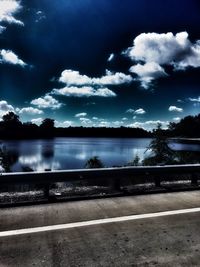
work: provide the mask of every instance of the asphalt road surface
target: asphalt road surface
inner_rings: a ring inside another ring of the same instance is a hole
[[[18,266],[22,267],[35,266],[63,266],[70,267],[85,266],[89,267],[104,266],[176,266],[200,266],[200,190],[191,192],[170,193],[140,196],[120,197],[116,198],[92,200],[23,207],[0,209],[0,267]]]

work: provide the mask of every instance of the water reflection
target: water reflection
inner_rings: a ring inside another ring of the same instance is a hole
[[[134,159],[138,155],[142,160],[150,154],[150,151],[145,152],[151,140],[152,139],[127,139],[129,138],[122,139],[118,138],[114,139],[110,138],[57,138],[50,140],[39,140],[17,141],[9,141],[3,142],[7,149],[15,152],[18,154],[18,158],[12,167],[12,171],[21,171],[23,167],[28,167],[36,171],[42,171],[46,169],[56,170],[61,169],[71,169],[84,168],[86,161],[93,156],[98,156],[107,167],[114,166],[121,166],[126,164]],[[170,144],[174,150],[192,149],[191,150],[195,149],[200,150],[199,146],[192,145]]]
[[[42,157],[49,159],[54,157],[54,143],[52,142],[48,142],[45,144],[43,144],[42,148],[41,146],[41,151]]]
[[[192,151],[196,152],[194,151],[199,152],[200,150],[200,145],[198,144],[187,144],[177,143],[171,142],[170,141],[169,146],[172,150],[179,151]]]
[[[26,155],[20,156],[18,161],[23,165],[33,165],[37,164],[42,161],[42,155],[38,154],[39,155]]]
[[[24,170],[25,167],[28,167],[34,170],[35,171],[41,171],[49,169],[54,170],[59,169],[61,168],[60,163],[52,158],[48,160],[45,159],[47,158],[42,155],[44,154],[39,154],[35,155],[24,155],[19,157],[18,164],[13,168],[17,168],[21,166]]]
[[[105,166],[118,166],[126,164],[130,161],[137,155],[143,160],[145,149],[149,145],[150,139],[123,139],[101,138],[56,138],[51,140],[36,140],[14,141],[6,141],[4,143],[8,150],[16,151],[19,155],[17,162],[13,165],[12,170],[15,171],[21,171],[23,167],[28,167],[36,171],[41,171],[46,169],[50,169],[54,170],[59,169],[70,169],[83,168],[86,162],[90,157],[97,156],[104,162]]]

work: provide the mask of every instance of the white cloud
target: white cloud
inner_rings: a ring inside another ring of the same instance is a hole
[[[51,94],[55,94],[67,96],[86,97],[96,96],[101,97],[115,97],[116,93],[106,87],[106,86],[111,85],[119,85],[127,83],[130,83],[133,79],[131,75],[127,75],[123,73],[119,72],[114,73],[110,71],[106,70],[106,74],[103,76],[99,78],[92,78],[86,75],[83,75],[78,72],[80,71],[76,71],[68,69],[62,72],[60,77],[58,81],[64,83],[65,85],[63,88],[59,89],[53,89],[51,93]]]
[[[51,96],[49,95],[44,95],[46,96],[35,99],[31,101],[31,104],[37,106],[39,108],[45,109],[48,108],[53,109],[53,110],[61,108],[64,105],[57,100]]]
[[[19,65],[23,67],[27,65],[25,62],[20,59],[19,58],[17,55],[10,50],[7,50],[4,49],[0,50],[0,63],[7,63],[17,65]]]
[[[6,22],[11,24],[12,23],[20,25],[22,25],[23,27],[24,23],[22,21],[15,18],[14,15],[22,9],[22,7],[20,1],[14,0],[1,0],[0,3],[0,22]]]
[[[131,108],[127,110],[126,109],[126,113],[134,113],[135,110]]]
[[[151,63],[145,63],[144,65],[140,64],[135,65],[130,68],[130,72],[137,74],[139,78],[137,79],[141,82],[141,86],[145,89],[148,89],[153,80],[154,80],[161,77],[167,76],[167,75],[164,69],[158,64],[154,62],[149,62]]]
[[[16,110],[19,114],[32,115],[38,115],[43,114],[43,111],[36,108],[30,107],[26,107],[21,109],[17,108]]]
[[[168,121],[152,120],[148,120],[150,121],[140,122],[135,122],[131,124],[127,125],[130,127],[135,128],[142,128],[146,130],[150,130],[150,131],[158,127],[156,126],[159,124],[161,124],[163,129],[166,129],[169,123]]]
[[[134,113],[140,115],[145,114],[147,112],[142,108],[140,108],[136,110],[135,109]]]
[[[59,89],[53,89],[52,93],[55,94],[67,96],[76,96],[81,97],[85,96],[90,97],[88,96],[94,95],[95,91],[92,87],[86,87],[86,86],[79,88],[80,87],[76,87],[72,86],[74,87],[66,87]]]
[[[108,58],[108,62],[112,61],[114,58],[114,53],[111,53]]]
[[[87,113],[83,112],[82,113],[78,113],[74,116],[78,118],[80,117],[84,117],[87,116]]]
[[[136,61],[149,62],[155,62],[160,65],[162,65],[174,63],[174,60],[176,60],[178,55],[181,52],[186,52],[190,44],[188,38],[188,34],[185,32],[181,32],[174,35],[170,32],[161,34],[155,33],[143,33],[138,36],[134,39],[133,46],[129,48],[126,52],[130,58]]]
[[[97,89],[94,95],[94,96],[107,97],[115,97],[116,95],[116,93],[115,93],[109,89],[107,88],[100,88],[98,89]]]
[[[128,113],[140,115],[147,113],[146,112],[143,108],[139,108],[135,110],[131,108],[127,110],[126,109],[126,113]]]
[[[189,40],[187,32],[180,32],[175,35],[171,32],[159,34],[157,33],[143,33],[139,35],[135,38],[133,42],[133,46],[127,49],[123,54],[124,54],[131,58],[134,63],[137,62],[140,64],[135,65],[130,68],[130,71],[138,75],[140,81],[143,87],[147,89],[150,85],[153,80],[161,77],[166,75],[165,69],[161,66],[173,66],[174,70],[184,70],[189,67],[193,67],[195,68],[200,67],[200,39],[193,43]]]
[[[99,78],[93,78],[89,77],[86,75],[82,75],[77,71],[69,70],[65,70],[61,73],[61,77],[59,79],[60,82],[64,83],[68,86],[82,86],[91,85],[95,86],[95,85],[99,86],[112,85],[118,85],[122,84],[129,83],[133,80],[131,76],[123,73],[119,72],[114,73],[107,70],[106,71],[106,75]]]
[[[73,122],[69,120],[67,120],[62,122],[56,121],[55,122],[55,127],[59,127],[66,128],[73,125]]]
[[[73,86],[69,87],[65,87],[60,89],[53,89],[51,93],[54,94],[67,96],[84,97],[98,96],[103,97],[115,97],[116,95],[114,92],[107,88],[101,88],[97,89],[97,90],[92,87],[88,86],[78,87]]]
[[[36,119],[32,119],[31,122],[35,124],[40,125],[42,123],[43,119],[44,118],[34,118]]]
[[[184,101],[180,99],[178,99],[177,102],[180,103],[184,103]]]
[[[80,118],[81,123],[85,125],[86,127],[89,123],[89,125],[92,124],[92,120],[91,120],[87,118]]]
[[[122,121],[127,121],[129,119],[125,117],[124,118],[123,116]]]
[[[104,120],[103,120],[99,122],[98,127],[109,127],[110,125],[110,123],[108,121]]]
[[[183,109],[175,106],[170,106],[168,110],[171,112],[183,112]]]
[[[200,103],[200,96],[196,98],[189,98],[189,101],[193,102]]]
[[[113,121],[112,124],[114,127],[119,127],[123,125],[124,123],[124,121]]]
[[[7,113],[10,112],[14,112],[15,110],[13,106],[9,104],[8,103],[8,102],[4,100],[0,100],[0,117],[1,117]]]
[[[7,28],[5,27],[0,25],[0,34],[4,32],[3,31]]]
[[[182,119],[180,117],[176,117],[172,119],[174,120],[172,121],[178,122]]]

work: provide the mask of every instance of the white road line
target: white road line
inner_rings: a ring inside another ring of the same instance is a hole
[[[4,231],[0,232],[0,237],[4,237],[21,235],[37,233],[44,232],[59,230],[69,229],[73,228],[89,226],[104,224],[121,222],[138,220],[141,219],[153,218],[167,216],[183,214],[200,212],[200,208],[192,208],[190,209],[185,209],[169,211],[160,212],[143,214],[136,215],[132,215],[119,217],[102,219],[93,220],[80,222],[71,223],[55,225],[38,227],[22,229]]]

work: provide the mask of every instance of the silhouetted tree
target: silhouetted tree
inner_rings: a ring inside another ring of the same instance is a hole
[[[20,119],[19,121],[19,116],[17,115],[13,112],[9,112],[5,114],[5,116],[4,114],[2,118],[4,122],[11,122],[15,124],[21,124]]]
[[[3,119],[3,123],[4,127],[9,128],[16,128],[22,125],[22,124],[19,119],[19,116],[17,115],[13,112],[9,112],[3,116],[2,119]]]
[[[169,126],[170,135],[173,136],[190,137],[200,137],[200,114],[196,116],[188,116],[180,120],[180,122],[176,123],[170,123]]]
[[[22,124],[19,119],[19,116],[17,115],[13,112],[9,112],[2,117],[2,121],[0,123],[0,138],[18,138],[19,135],[21,131]]]
[[[10,151],[7,150],[4,146],[0,148],[0,165],[6,173],[7,172],[11,172],[11,168],[14,163],[18,160],[18,153]]]
[[[54,120],[49,118],[47,118],[43,120],[40,126],[40,129],[43,131],[41,132],[44,137],[50,137],[50,138],[54,136],[55,135],[55,131]]]
[[[143,160],[143,164],[146,165],[156,165],[169,164],[173,164],[175,161],[175,153],[169,148],[167,139],[168,138],[163,135],[163,132],[161,128],[161,124],[158,124],[157,128],[154,132],[155,137],[151,142],[147,150],[151,150],[153,154],[153,155]]]
[[[95,156],[91,158],[86,162],[85,167],[86,168],[90,169],[93,168],[103,168],[104,166],[101,160],[96,156]]]
[[[128,165],[131,166],[139,166],[140,164],[140,158],[137,154],[134,159],[132,160],[134,161],[129,162]]]
[[[54,129],[55,125],[54,127],[54,120],[49,118],[47,118],[43,120],[40,126],[41,128],[49,130],[47,129]]]

